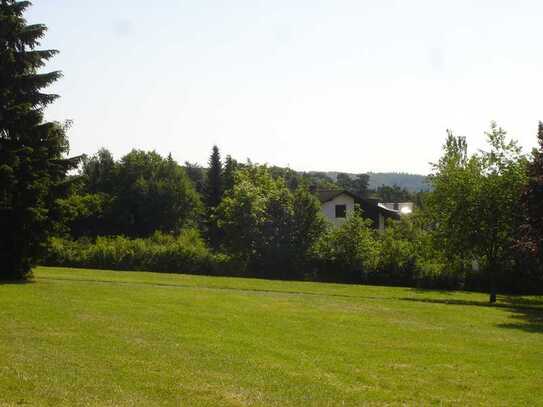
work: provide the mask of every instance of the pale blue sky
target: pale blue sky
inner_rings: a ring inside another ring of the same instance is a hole
[[[49,25],[49,33],[42,45],[62,51],[48,67],[62,70],[66,77],[52,89],[63,97],[47,111],[50,119],[71,119],[75,122],[69,136],[73,154],[92,153],[104,145],[118,157],[133,148],[154,149],[163,154],[170,152],[178,160],[205,163],[212,145],[216,142],[224,153],[239,159],[288,166],[296,170],[383,171],[429,172],[428,162],[438,158],[447,127],[466,137],[473,148],[481,147],[489,120],[496,120],[528,150],[534,145],[537,122],[543,117],[541,96],[543,92],[543,1],[518,0],[371,0],[228,0],[164,0],[160,1],[122,0],[35,0],[27,19]]]

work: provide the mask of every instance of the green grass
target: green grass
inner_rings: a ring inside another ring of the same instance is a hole
[[[358,405],[362,404],[471,405],[543,405],[543,297],[501,297],[498,306],[487,307],[485,294],[457,292],[422,291],[411,289],[159,274],[48,268],[37,268],[32,284],[0,284],[0,405],[278,405]]]

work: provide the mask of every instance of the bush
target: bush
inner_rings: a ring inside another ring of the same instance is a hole
[[[108,237],[98,237],[93,241],[84,238],[74,241],[58,238],[51,238],[48,253],[44,261],[45,265],[56,266],[77,267],[122,270],[133,270],[190,274],[223,275],[236,275],[229,257],[223,254],[215,254],[210,251],[196,229],[186,229],[176,236],[158,232],[148,238],[130,239],[122,236]]]
[[[380,249],[376,231],[371,228],[371,221],[362,217],[359,213],[355,212],[339,227],[332,227],[313,245],[312,252],[314,274],[313,278],[323,281],[348,282],[361,282],[365,280],[364,276],[375,271],[378,264]]]

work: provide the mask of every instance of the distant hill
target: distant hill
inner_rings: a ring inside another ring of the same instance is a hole
[[[404,173],[367,173],[370,177],[369,182],[369,189],[375,189],[382,185],[391,186],[397,185],[410,191],[411,192],[428,191],[431,187],[426,183],[427,177],[423,175]]]
[[[388,186],[392,186],[396,185],[402,188],[404,188],[411,192],[428,191],[430,188],[426,181],[426,176],[417,174],[401,173],[389,172],[391,173],[377,173],[370,172],[366,173],[370,176],[369,183],[369,189],[375,189],[383,185]],[[336,180],[338,172],[325,172],[325,174],[334,180]],[[356,174],[348,174],[353,176]]]

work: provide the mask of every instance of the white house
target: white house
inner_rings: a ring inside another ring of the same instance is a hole
[[[390,218],[395,219],[399,219],[401,215],[405,215],[411,213],[412,209],[412,203],[403,203],[399,204],[393,203],[389,203],[383,204],[374,199],[368,199],[360,198],[350,192],[342,190],[317,190],[315,193],[321,203],[321,209],[323,214],[328,221],[335,225],[341,225],[345,220],[354,210],[355,204],[359,205],[362,210],[363,216],[372,220],[375,228],[382,231],[385,227],[386,220]]]
[[[339,225],[344,222],[347,216],[353,213],[356,197],[352,194],[346,191],[320,190],[322,191],[317,191],[317,195],[321,203],[321,209],[326,219],[336,225]]]

